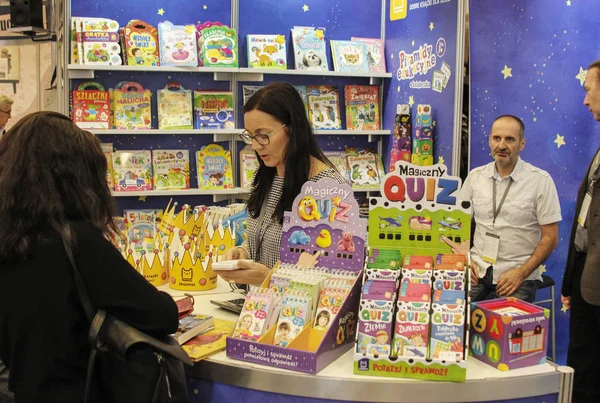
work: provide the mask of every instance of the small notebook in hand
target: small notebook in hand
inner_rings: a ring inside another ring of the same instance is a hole
[[[214,325],[214,319],[212,315],[196,314],[191,314],[179,320],[179,327],[174,336],[180,344],[183,344],[192,338],[211,329]]]

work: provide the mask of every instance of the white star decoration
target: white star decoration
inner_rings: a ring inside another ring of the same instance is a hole
[[[303,11],[305,12],[309,11],[309,6],[305,4],[303,6]]]
[[[566,144],[564,140],[564,136],[562,136],[557,133],[556,135],[556,139],[553,141],[557,144],[557,148],[559,148],[564,145]]]
[[[584,70],[583,67],[580,66],[579,72],[577,76],[576,74],[576,78],[579,79],[581,87],[582,85],[583,87],[587,74],[587,70]]]
[[[510,68],[506,65],[504,65],[504,69],[500,72],[504,75],[504,79],[507,79],[508,77],[512,77],[512,68]]]

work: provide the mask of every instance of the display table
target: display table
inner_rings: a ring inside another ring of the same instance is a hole
[[[500,371],[469,357],[466,383],[421,381],[353,375],[353,351],[349,351],[316,375],[311,375],[229,359],[224,351],[195,364],[193,368],[187,368],[192,402],[281,402],[292,403],[341,401],[346,402],[470,402],[493,401],[543,402],[570,402],[573,370],[568,367],[561,367],[550,363],[504,372]],[[210,300],[224,300],[236,298],[236,294],[228,292],[209,295],[195,295],[195,312],[208,313],[224,319],[237,320],[237,315],[210,304]]]

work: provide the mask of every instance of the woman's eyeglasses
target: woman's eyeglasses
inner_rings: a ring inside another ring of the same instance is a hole
[[[254,139],[258,144],[263,145],[268,145],[270,142],[270,137],[277,132],[286,126],[286,123],[280,127],[272,132],[268,134],[259,134],[253,135],[248,130],[244,130],[239,136],[242,141],[247,144],[251,145]]]

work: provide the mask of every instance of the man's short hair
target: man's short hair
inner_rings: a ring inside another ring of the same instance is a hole
[[[590,70],[594,68],[597,69],[596,73],[599,80],[600,80],[600,59],[598,59],[590,64],[588,67],[588,74]]]
[[[507,114],[506,115],[502,115],[497,117],[492,124],[492,126],[497,121],[501,119],[507,118],[511,119],[515,121],[519,124],[519,138],[521,141],[524,137],[525,128],[524,124],[521,119],[513,115]],[[490,129],[490,134],[491,132],[491,127]]]
[[[9,106],[13,106],[11,105],[15,102],[12,99],[5,95],[1,94],[0,95],[0,110],[4,110],[5,109]]]

